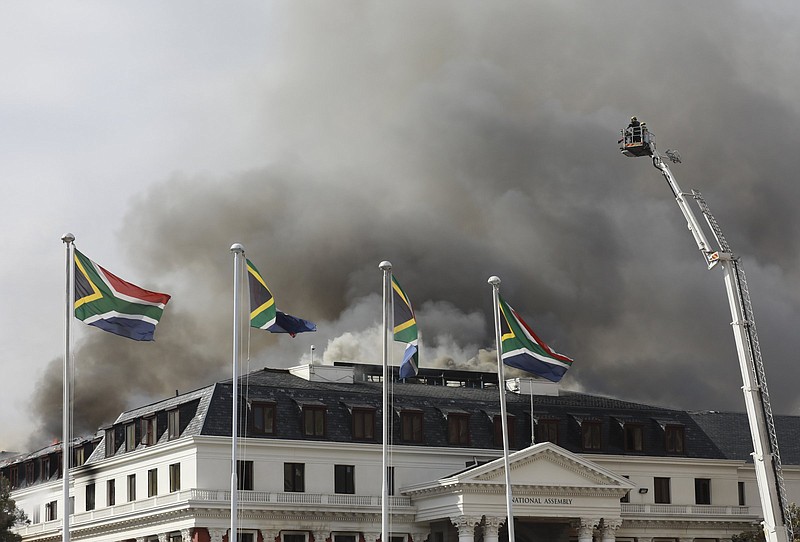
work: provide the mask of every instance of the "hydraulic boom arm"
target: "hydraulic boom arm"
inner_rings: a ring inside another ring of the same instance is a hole
[[[744,398],[754,449],[752,453],[764,519],[764,530],[767,542],[792,542],[793,538],[778,446],[767,385],[746,278],[738,258],[734,256],[720,228],[700,193],[694,190],[689,194],[682,192],[670,169],[656,150],[654,135],[648,131],[646,125],[633,117],[629,126],[623,130],[620,145],[621,152],[628,156],[651,156],[654,165],[667,180],[697,245],[710,269],[719,264],[722,269],[732,317],[732,325],[742,377]],[[687,195],[696,201],[719,246],[718,252],[712,249],[686,199]],[[668,150],[667,155],[674,161],[680,161]]]

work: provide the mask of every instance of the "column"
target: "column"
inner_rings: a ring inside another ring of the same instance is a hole
[[[137,542],[145,542],[146,538],[147,537],[136,537],[135,540]]]
[[[483,528],[483,536],[484,542],[499,542],[499,534],[498,534],[500,526],[504,524],[506,517],[501,517],[485,516]]]
[[[380,539],[381,535],[381,532],[363,532],[362,535],[364,537],[364,541],[367,542],[376,542]]]
[[[694,537],[679,537],[678,540],[680,542],[694,542]]]
[[[636,542],[652,542],[653,538],[651,537],[636,537]]]
[[[210,542],[222,542],[223,536],[227,533],[227,529],[213,528],[207,528],[210,538]]]
[[[158,537],[159,542],[167,542],[168,540],[168,533],[160,533],[157,535]]]
[[[409,532],[409,537],[410,535],[411,541],[409,542],[426,542],[430,534],[430,530],[420,530],[414,531]]]
[[[188,528],[185,528],[180,530],[182,541],[183,542],[192,542],[192,529]]]
[[[280,531],[272,529],[265,529],[261,528],[260,531],[264,542],[274,542],[280,535]]]
[[[481,516],[465,516],[450,517],[451,521],[458,531],[459,537],[459,542],[474,542],[474,527],[481,522]]]
[[[600,522],[600,518],[580,518],[577,526],[578,532],[578,542],[592,542],[594,530]]]
[[[604,518],[603,521],[601,533],[601,538],[602,542],[615,542],[615,533],[617,529],[621,526],[622,522],[621,518]]]

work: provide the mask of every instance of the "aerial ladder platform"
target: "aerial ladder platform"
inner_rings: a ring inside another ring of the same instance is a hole
[[[754,450],[752,454],[764,521],[762,525],[767,542],[794,542],[779,450],[765,373],[746,277],[739,258],[734,255],[717,222],[700,192],[693,190],[688,193],[682,191],[665,160],[656,149],[655,137],[645,124],[633,116],[629,125],[621,131],[620,152],[629,157],[650,156],[654,166],[666,179],[708,269],[719,266],[722,270],[732,318],[732,326],[743,382],[742,388]],[[711,246],[690,205],[688,200],[694,200],[716,240],[717,248]],[[666,150],[665,155],[670,162],[677,163],[682,160],[676,151]]]

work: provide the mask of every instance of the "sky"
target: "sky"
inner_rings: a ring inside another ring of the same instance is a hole
[[[316,362],[380,363],[381,260],[388,260],[416,309],[421,338],[420,366],[495,371],[489,275],[501,277],[501,294],[554,349],[576,360],[561,384],[568,389],[688,410],[744,411],[741,382],[721,270],[707,270],[664,179],[647,158],[629,159],[618,153],[619,132],[635,114],[657,135],[658,150],[678,149],[684,161],[671,169],[684,190],[700,189],[747,274],[774,413],[800,415],[797,324],[800,320],[800,215],[794,155],[800,121],[799,86],[800,8],[788,1],[675,1],[642,5],[623,1],[394,2],[254,1],[30,2],[13,0],[0,4],[0,226],[5,235],[0,290],[6,309],[0,316],[0,450],[28,451],[60,439],[65,315],[65,248],[60,236],[71,231],[81,252],[127,281],[173,295],[152,343],[132,342],[75,322],[69,346],[75,363],[73,432],[85,436],[128,409],[230,377],[233,243],[241,243],[270,286],[280,310],[317,322],[319,332],[294,338],[255,331],[249,335],[245,370],[307,364],[313,344]]]

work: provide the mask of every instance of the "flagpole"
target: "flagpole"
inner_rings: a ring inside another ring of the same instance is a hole
[[[531,408],[531,443],[532,445],[536,443],[535,438],[535,428],[536,422],[534,416],[534,397],[532,383],[533,385],[533,379],[529,377],[530,404]]]
[[[514,519],[512,505],[512,489],[510,475],[508,434],[507,421],[506,400],[505,396],[506,388],[504,374],[504,368],[502,360],[502,344],[500,320],[499,291],[500,279],[496,276],[492,276],[487,280],[493,289],[493,304],[498,371],[498,386],[500,394],[502,437],[503,435],[503,450],[505,477],[506,493],[507,521],[508,542],[515,542]]]
[[[241,310],[239,305],[241,296],[242,261],[245,247],[238,243],[234,243],[230,249],[234,256],[233,299],[233,336],[232,403],[231,455],[230,526],[229,542],[238,542],[238,448],[237,444],[238,422],[238,384],[239,362],[241,347]]]
[[[63,379],[62,445],[62,479],[63,503],[62,526],[62,542],[69,542],[70,538],[69,515],[69,448],[71,418],[70,414],[71,376],[71,347],[70,349],[72,319],[74,311],[74,296],[72,292],[74,277],[74,262],[73,243],[76,237],[70,233],[66,233],[61,238],[66,246],[66,276],[65,299],[65,337]]]
[[[390,315],[391,289],[391,274],[392,264],[388,261],[382,261],[379,266],[383,273],[383,331],[382,335],[383,357],[383,391],[382,424],[382,479],[381,514],[381,542],[387,542],[389,538],[388,529],[388,461],[389,417],[388,411],[389,407],[388,394],[389,377],[388,364],[388,342]]]

